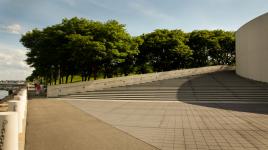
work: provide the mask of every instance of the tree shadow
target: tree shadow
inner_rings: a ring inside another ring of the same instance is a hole
[[[198,75],[193,76],[185,78],[184,83],[182,83],[177,92],[177,99],[186,103],[203,106],[237,111],[246,112],[258,113],[263,114],[268,114],[268,83],[259,82],[243,78],[235,74],[235,71],[231,70],[226,71],[222,71],[213,73]]]

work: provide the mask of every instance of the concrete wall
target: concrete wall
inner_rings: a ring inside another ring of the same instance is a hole
[[[125,77],[121,77],[106,79],[84,82],[65,84],[50,86],[48,86],[47,95],[49,97],[56,97],[75,93],[80,92],[99,90],[106,88],[122,86],[130,85],[149,82],[166,79],[176,78],[185,76],[192,75],[207,73],[213,72],[226,69],[230,69],[230,67],[226,66],[212,66],[208,67],[203,67],[199,68],[187,69],[171,71],[155,73],[144,74],[138,75],[129,76]]]
[[[268,82],[268,13],[265,14],[260,16],[252,20],[246,24],[241,27],[236,33],[236,73],[241,76],[255,80],[259,81]]]

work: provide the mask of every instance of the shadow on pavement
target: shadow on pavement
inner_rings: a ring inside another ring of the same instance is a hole
[[[200,75],[192,76],[187,79],[179,88],[177,92],[177,99],[184,102],[202,106],[211,107],[230,110],[255,113],[268,114],[268,83],[259,82],[243,78],[235,74],[235,71],[232,70],[228,71],[223,71],[219,72]]]

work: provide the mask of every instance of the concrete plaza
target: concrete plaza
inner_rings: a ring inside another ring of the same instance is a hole
[[[123,87],[114,88],[91,92],[75,94],[56,99],[48,99],[42,103],[62,103],[61,105],[68,107],[74,106],[79,113],[79,110],[83,117],[94,117],[101,122],[106,124],[111,130],[122,131],[123,134],[113,138],[118,138],[127,133],[131,138],[135,137],[141,145],[148,149],[155,148],[166,150],[187,150],[185,149],[205,150],[209,149],[213,150],[246,149],[250,150],[259,149],[264,150],[268,149],[268,84],[245,79],[235,75],[233,71],[223,71],[214,73],[179,78]],[[41,124],[33,124],[40,116],[28,118],[28,127],[33,128],[28,131],[27,136],[36,129],[42,130],[45,126],[39,128],[35,127]],[[84,136],[90,133],[90,124],[85,124],[84,132],[70,132],[75,137]],[[68,115],[59,105],[56,111]],[[64,132],[60,129],[57,136],[64,134],[68,136],[68,132]],[[55,128],[62,128],[61,122],[52,127]],[[101,141],[93,140],[97,146],[103,144]],[[53,120],[46,114],[45,119],[49,121]],[[116,140],[106,143],[107,145],[116,143]],[[76,123],[74,126],[82,127],[83,125]],[[49,111],[53,112],[55,110],[44,107]],[[114,149],[111,147],[105,147],[101,149]],[[93,134],[87,138],[98,136]],[[42,134],[35,137],[39,137],[41,141]],[[118,140],[117,144],[123,141]],[[92,132],[97,134],[99,132]],[[27,139],[32,136],[28,136]]]
[[[190,149],[229,149],[261,149],[265,150],[268,149],[268,116],[264,114],[242,112],[202,106],[180,102],[145,102],[106,101],[70,101],[70,103],[87,113],[92,115],[111,125],[163,150]],[[258,105],[258,107],[266,107],[268,106]],[[232,104],[223,104],[228,106],[228,105],[232,106]]]

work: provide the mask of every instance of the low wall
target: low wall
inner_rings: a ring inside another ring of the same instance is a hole
[[[205,67],[189,69],[176,70],[172,71],[161,72],[145,74],[136,75],[121,77],[111,78],[107,79],[103,79],[91,81],[74,83],[49,86],[48,85],[47,96],[50,97],[57,97],[75,93],[82,92],[100,90],[106,88],[116,87],[130,85],[143,83],[161,80],[175,78],[191,75],[194,75],[208,73],[227,69],[231,69],[230,68],[229,66],[208,66],[210,67]]]
[[[15,95],[13,100],[10,100],[1,104],[0,104],[2,108],[1,107],[0,118],[0,128],[1,132],[0,141],[0,150],[24,150],[25,138],[26,123],[27,111],[27,91],[26,89],[22,89],[17,93],[19,94]]]

